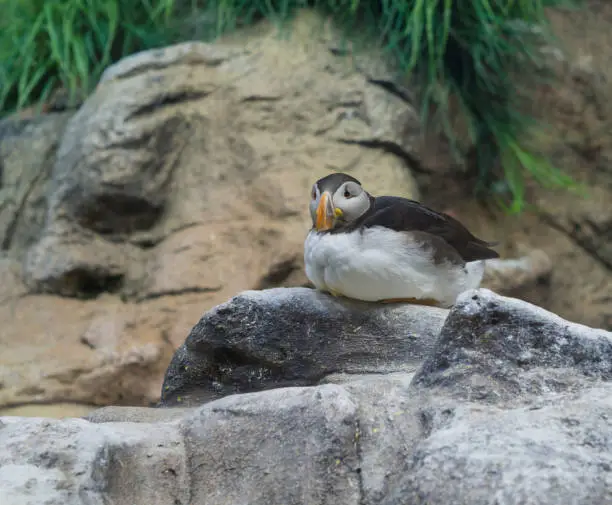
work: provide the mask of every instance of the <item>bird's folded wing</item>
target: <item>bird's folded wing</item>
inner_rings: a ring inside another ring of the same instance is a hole
[[[460,222],[448,215],[428,208],[415,201],[404,198],[387,196],[376,198],[374,207],[360,224],[364,227],[381,226],[400,232],[407,232],[416,231],[442,238],[451,246],[455,248],[464,261],[472,261],[499,257],[497,252],[489,248],[495,244],[481,240],[470,233]]]

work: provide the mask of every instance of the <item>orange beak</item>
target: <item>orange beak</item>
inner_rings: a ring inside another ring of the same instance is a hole
[[[327,192],[323,192],[320,199],[316,212],[316,219],[315,228],[319,231],[329,230],[333,227],[335,214],[332,202],[331,195]]]

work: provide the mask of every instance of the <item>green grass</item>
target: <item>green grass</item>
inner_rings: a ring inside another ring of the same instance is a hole
[[[62,88],[68,91],[69,103],[76,104],[81,95],[90,91],[104,69],[112,62],[137,51],[195,38],[206,40],[264,17],[287,20],[297,7],[314,6],[331,15],[338,25],[344,27],[348,36],[380,44],[401,73],[420,91],[419,106],[424,122],[441,129],[450,141],[458,160],[471,156],[476,193],[491,195],[510,212],[520,212],[526,205],[525,182],[530,178],[545,186],[572,188],[574,181],[524,146],[525,136],[540,126],[521,111],[529,110],[529,88],[544,79],[538,45],[548,40],[544,6],[565,3],[560,0],[220,0],[213,1],[191,0],[0,0],[0,114],[4,114],[46,101],[53,90]],[[458,110],[467,128],[469,142],[459,142],[451,123],[451,103],[455,115]]]
[[[104,68],[121,57],[139,50],[154,47],[173,42],[173,37],[168,30],[173,19],[175,4],[172,0],[161,1],[133,0],[120,1],[112,0],[0,0],[0,7],[3,12],[0,24],[0,111],[5,113],[44,101],[54,89],[61,87],[68,91],[72,104],[78,99],[79,92],[87,92],[92,89]]]

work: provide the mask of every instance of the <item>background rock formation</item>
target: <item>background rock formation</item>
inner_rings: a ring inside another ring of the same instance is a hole
[[[340,50],[335,33],[317,17],[306,11],[296,21],[289,38],[282,38],[266,23],[213,44],[185,44],[131,56],[108,69],[98,87],[77,112],[52,113],[38,118],[10,119],[0,123],[0,241],[1,319],[0,406],[70,401],[86,404],[147,404],[158,401],[163,375],[172,355],[204,312],[244,289],[303,285],[302,244],[309,222],[306,202],[313,179],[336,169],[353,173],[373,192],[419,197],[443,210],[450,209],[485,238],[502,241],[501,253],[512,262],[491,262],[485,286],[538,303],[571,320],[610,329],[611,276],[607,263],[611,149],[594,131],[610,118],[605,105],[606,55],[591,29],[567,34],[570,50],[563,64],[569,78],[558,92],[549,91],[550,111],[564,111],[558,122],[565,130],[553,151],[575,153],[561,160],[585,176],[595,198],[585,201],[566,196],[543,196],[549,217],[491,218],[463,196],[445,190],[457,186],[454,178],[436,171],[450,163],[443,145],[423,136],[416,111],[377,55],[360,55],[355,68],[352,55]],[[596,15],[600,33],[609,33],[608,6],[600,12],[572,13],[572,23],[585,23]],[[564,14],[553,17],[562,32],[568,27]],[[593,58],[591,66],[579,66],[587,54]],[[594,96],[605,106],[592,108]],[[583,124],[593,125],[587,136]]]

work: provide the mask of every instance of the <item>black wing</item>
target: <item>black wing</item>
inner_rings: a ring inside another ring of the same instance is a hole
[[[473,235],[457,220],[446,214],[432,210],[413,200],[399,197],[387,196],[375,198],[371,209],[358,224],[363,227],[382,226],[398,231],[418,231],[438,236],[443,239],[456,250],[466,262],[500,257],[498,253],[489,248],[497,244],[480,240]]]

